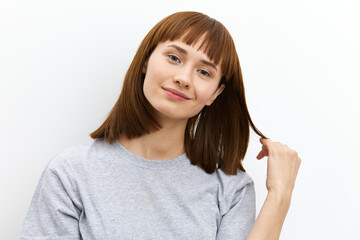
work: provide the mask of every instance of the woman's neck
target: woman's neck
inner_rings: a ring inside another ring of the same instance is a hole
[[[159,130],[142,136],[138,138],[129,139],[123,136],[119,139],[120,143],[129,151],[140,157],[151,160],[156,160],[160,161],[172,159],[177,157],[181,155],[185,152],[184,143],[184,137],[187,120],[180,120],[182,121],[177,121],[162,123],[162,128]]]

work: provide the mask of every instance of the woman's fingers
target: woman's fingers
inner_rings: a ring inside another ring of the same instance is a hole
[[[264,150],[264,149],[260,151],[256,158],[259,160],[266,156],[268,156],[268,154],[267,150]]]
[[[268,152],[267,146],[263,140],[265,140],[264,138],[260,138],[260,143],[263,144],[262,148],[258,155],[255,157],[259,160],[263,158],[264,157],[269,155],[269,150]]]
[[[268,156],[269,153],[267,147],[268,142],[264,143],[266,142],[264,140],[266,139],[260,138],[260,142],[263,144],[262,149],[259,153],[256,158],[259,160],[266,156]]]
[[[292,192],[301,161],[300,157],[299,157],[297,152],[291,149],[285,144],[278,142],[273,142],[269,139],[265,139],[261,138],[260,141],[262,145],[262,150],[258,153],[257,159],[261,160],[264,156],[268,156],[268,160],[267,177],[266,185],[267,189],[276,192],[283,193],[288,192],[286,193]]]

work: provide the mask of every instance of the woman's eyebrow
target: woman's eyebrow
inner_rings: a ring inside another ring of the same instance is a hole
[[[213,68],[217,71],[217,70],[216,66],[212,63],[208,61],[204,60],[201,60],[202,63],[209,66]]]
[[[179,51],[180,52],[186,55],[187,53],[188,52],[184,49],[176,45],[172,44],[170,45],[168,45],[168,47],[172,47]],[[209,66],[213,68],[217,71],[217,70],[216,66],[212,63],[208,61],[204,60],[201,60],[202,63]]]
[[[168,47],[172,47],[176,49],[180,52],[186,54],[187,54],[187,51],[184,49],[176,45],[175,45],[171,44],[173,45],[168,45]]]

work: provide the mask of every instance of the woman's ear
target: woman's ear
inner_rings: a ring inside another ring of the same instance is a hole
[[[213,94],[206,104],[206,106],[210,106],[221,93],[224,89],[225,88],[225,84],[221,84],[220,86]]]

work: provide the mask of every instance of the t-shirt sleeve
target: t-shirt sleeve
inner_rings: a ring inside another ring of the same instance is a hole
[[[247,181],[240,183],[230,191],[231,193],[224,200],[227,206],[226,208],[227,210],[222,217],[220,224],[218,228],[217,236],[216,240],[245,240],[249,234],[255,221],[256,210],[255,199],[255,195],[254,182],[246,173]]]
[[[25,219],[23,225],[23,227],[20,238],[22,240],[29,239],[36,240],[55,239],[53,240],[63,239],[70,240],[77,239],[81,239],[78,221],[79,220],[81,211],[74,203],[72,197],[73,193],[71,180],[66,176],[61,175],[61,171],[56,171],[56,169],[51,169],[48,164],[42,174],[38,183]]]

